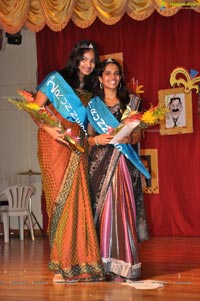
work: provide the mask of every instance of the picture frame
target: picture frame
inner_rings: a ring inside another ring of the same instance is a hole
[[[159,90],[158,95],[159,102],[165,102],[169,110],[166,114],[165,120],[160,122],[160,135],[167,135],[180,134],[193,133],[193,127],[192,104],[192,96],[191,92],[186,94],[184,91],[184,86],[179,88],[174,88]]]
[[[147,194],[158,194],[159,192],[158,170],[158,158],[157,153],[158,153],[157,149],[141,149],[140,152],[140,157],[143,164],[149,172],[151,177],[150,179],[146,179],[142,174],[141,176],[143,192]]]
[[[123,53],[121,52],[116,53],[108,54],[100,55],[100,60],[101,62],[105,60],[110,58],[114,59],[119,62],[123,69]]]

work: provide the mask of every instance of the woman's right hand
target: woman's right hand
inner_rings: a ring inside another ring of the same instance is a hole
[[[42,127],[42,129],[48,133],[54,140],[59,140],[64,138],[64,133],[61,132],[61,128],[59,127],[51,127],[47,125],[43,124]]]

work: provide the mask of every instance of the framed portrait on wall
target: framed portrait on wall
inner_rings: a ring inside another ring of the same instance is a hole
[[[168,135],[179,134],[192,133],[193,131],[192,105],[192,96],[191,92],[186,94],[184,91],[184,87],[179,88],[173,88],[169,89],[159,90],[158,93],[159,103],[164,101],[168,109],[164,121],[160,122],[160,135]]]
[[[158,164],[157,153],[157,149],[142,149],[141,148],[140,153],[141,160],[143,164],[149,172],[151,177],[150,179],[146,179],[142,174],[141,176],[142,182],[143,192],[149,194],[157,194],[159,193],[158,174]]]

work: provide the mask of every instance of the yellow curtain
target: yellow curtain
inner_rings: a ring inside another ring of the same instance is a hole
[[[60,31],[66,26],[70,19],[80,28],[87,28],[94,22],[97,17],[104,23],[108,25],[112,25],[118,22],[126,12],[133,20],[143,20],[149,17],[155,10],[160,14],[166,17],[174,15],[181,9],[192,9],[199,13],[200,11],[200,0],[185,1],[181,0],[172,1],[170,0],[117,0],[54,0],[2,0],[0,3],[0,28],[11,34],[18,32],[23,26],[34,32],[38,32],[46,25],[50,27],[53,31]]]

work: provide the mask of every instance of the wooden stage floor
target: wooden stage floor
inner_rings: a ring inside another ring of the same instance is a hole
[[[189,301],[200,300],[200,237],[154,237],[141,244],[142,277],[139,281],[139,285],[145,284],[149,280],[154,283],[162,283],[163,287],[151,289],[137,289],[131,286],[122,284],[118,282],[77,283],[71,284],[52,284],[53,273],[47,269],[49,254],[49,246],[47,237],[39,237],[38,235],[33,243],[28,236],[22,243],[16,236],[11,238],[10,244],[4,244],[2,236],[0,239],[0,300],[5,301],[26,301],[32,300],[43,301],[55,301],[60,300],[65,301],[84,301],[88,300],[95,301],[139,301],[143,300],[154,301]]]

